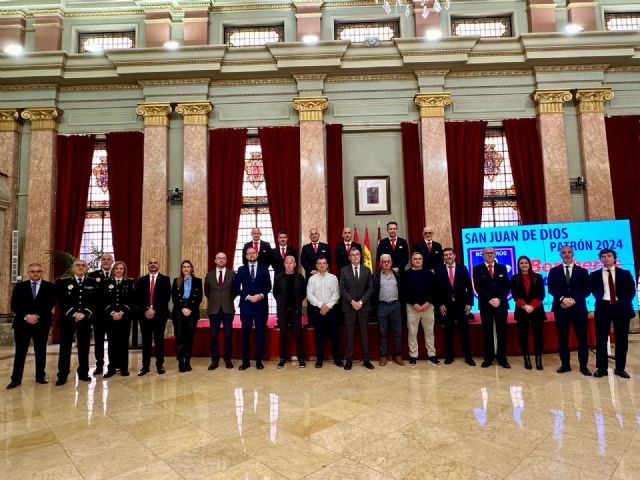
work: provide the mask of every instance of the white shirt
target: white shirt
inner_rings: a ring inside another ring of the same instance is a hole
[[[566,268],[569,267],[569,272],[570,278],[573,274],[573,269],[575,265],[575,262],[570,263],[572,264],[568,264],[562,263],[562,270],[564,275],[566,275]]]
[[[340,296],[338,280],[336,276],[328,272],[322,274],[319,273],[309,278],[307,289],[307,298],[309,303],[317,308],[321,308],[324,303],[330,308],[331,308],[338,303]]]
[[[609,270],[603,267],[603,273],[602,273],[604,288],[603,300],[607,301],[611,301],[611,296],[609,288]],[[615,286],[615,275],[616,277],[615,267],[612,267],[610,270],[613,277],[614,284]]]

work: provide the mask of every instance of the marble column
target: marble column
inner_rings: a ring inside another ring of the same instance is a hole
[[[538,126],[542,149],[544,180],[548,223],[572,221],[572,213],[565,129],[563,113],[563,103],[571,100],[573,95],[567,90],[554,90],[540,89],[533,92],[532,97],[537,104]]]
[[[529,32],[533,33],[546,32],[556,32],[557,28],[556,13],[556,5],[554,0],[527,0],[527,14],[528,18]]]
[[[310,229],[314,227],[320,230],[322,238],[331,243],[335,239],[327,239],[327,215],[325,154],[323,112],[329,106],[327,97],[319,96],[317,97],[296,97],[293,101],[293,108],[299,112],[300,134],[300,145],[301,203],[300,207],[301,213],[301,232],[290,232],[298,236],[298,244],[302,245],[301,240],[305,238]]]
[[[428,30],[440,30],[440,13],[433,9],[433,2],[427,2],[425,6],[422,6],[421,0],[413,0],[413,11],[415,31],[415,37],[423,37]],[[426,19],[423,12],[424,12],[426,12]],[[428,8],[430,4],[432,8]]]
[[[58,14],[46,14],[44,15],[36,15],[34,26],[35,32],[34,51],[56,51],[61,50],[63,23],[63,18]]]
[[[575,0],[567,0],[567,9],[568,19],[570,23],[581,25],[585,31],[595,31],[597,28],[596,22],[597,10],[597,2],[593,1]]]
[[[20,131],[19,114],[18,109],[0,109],[0,175],[5,176],[3,193],[0,205],[0,229],[0,240],[0,313],[10,313],[11,273],[11,235],[16,226],[16,218],[17,204],[16,200],[18,187]]]
[[[207,45],[209,37],[209,11],[205,9],[203,10],[186,10],[183,17],[184,43],[185,46],[200,45]]]
[[[441,92],[437,93],[420,93],[415,95],[415,103],[420,109],[421,154],[422,158],[426,224],[434,228],[434,238],[445,246],[452,246],[452,238],[447,156],[446,149],[445,122],[445,107],[452,104],[452,99],[450,93]]]
[[[53,235],[55,176],[56,141],[57,137],[58,121],[62,111],[55,107],[28,108],[21,113],[22,118],[31,122],[31,134],[28,182],[27,217],[24,248],[22,259],[23,272],[30,262],[42,262],[44,273],[44,278],[51,278],[52,273],[51,264],[51,259],[47,252],[52,249],[53,241]]]
[[[142,103],[136,109],[136,113],[144,117],[144,160],[142,218],[141,260],[140,273],[145,275],[148,258],[153,257],[159,258],[161,271],[168,272],[168,228],[167,185],[168,135],[169,116],[171,112],[171,106],[167,103]]]
[[[319,41],[321,34],[321,27],[322,13],[321,8],[323,4],[323,0],[294,0],[293,3],[296,9],[296,36],[298,41],[302,41],[306,38],[304,37],[311,38],[315,37]]]
[[[9,16],[0,18],[0,51],[4,51],[5,48],[10,45],[17,45],[24,46],[26,22],[22,14],[14,16]]]
[[[194,266],[197,277],[204,277],[208,267],[207,204],[208,193],[207,186],[207,163],[208,121],[212,106],[208,101],[178,103],[175,111],[184,117],[184,150],[183,157],[184,161],[182,227],[182,259],[189,259]]]
[[[594,89],[579,89],[574,93],[577,104],[580,147],[582,170],[586,183],[585,199],[586,215],[589,220],[613,219],[615,217],[605,124],[604,102],[611,100],[614,95],[610,88],[598,88]]]
[[[165,42],[171,40],[172,17],[170,11],[163,11],[151,11],[145,12],[145,18],[144,22],[145,26],[145,47],[150,48],[163,46]]]

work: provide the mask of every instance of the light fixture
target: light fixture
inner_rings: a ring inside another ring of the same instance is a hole
[[[11,45],[7,45],[4,49],[4,53],[5,53],[12,56],[18,56],[22,54],[23,52],[23,48],[21,45],[17,44],[9,44]]]
[[[415,4],[412,0],[383,0],[382,5],[381,5],[387,14],[391,14],[393,10],[395,14],[398,14],[399,9],[405,8],[405,14],[408,18],[412,11],[411,7]],[[451,2],[451,0],[420,0],[420,5],[422,8],[421,16],[425,19],[429,16],[429,9],[438,13],[442,10],[443,6],[445,10],[449,10]],[[380,0],[375,0],[375,4],[380,4]]]
[[[175,50],[179,48],[180,46],[179,42],[178,42],[174,40],[169,40],[163,44],[164,48],[170,50]]]
[[[98,53],[102,52],[103,48],[99,43],[88,41],[88,42],[84,44],[84,51],[90,53]]]
[[[434,41],[440,39],[443,35],[442,31],[440,29],[434,28],[435,29],[430,29],[425,32],[425,37],[427,40]]]
[[[307,45],[314,45],[318,43],[319,41],[319,36],[314,34],[307,34],[309,35],[304,35],[302,39],[303,43]]]
[[[581,25],[573,23],[568,23],[570,24],[565,25],[564,29],[566,34],[576,34],[583,31],[584,27]]]
[[[374,36],[366,37],[363,41],[363,45],[367,47],[377,47],[381,45],[381,41],[378,37]]]

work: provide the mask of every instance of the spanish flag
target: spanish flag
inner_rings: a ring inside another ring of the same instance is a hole
[[[368,267],[370,271],[374,272],[373,271],[372,265],[371,250],[369,238],[368,227],[365,227],[365,233],[363,247],[364,265]]]

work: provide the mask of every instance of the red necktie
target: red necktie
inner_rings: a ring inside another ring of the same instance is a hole
[[[348,255],[350,252],[350,245],[352,244],[348,243],[346,244],[345,244],[347,252]]]
[[[396,241],[397,240],[393,239],[392,238],[391,243],[392,250],[395,250],[396,242]]]
[[[608,283],[610,298],[610,304],[616,304],[618,303],[613,276],[611,269],[607,269],[608,275]]]
[[[449,269],[449,278],[451,286],[453,287],[454,283],[454,275],[453,268],[454,268],[452,265],[448,267]]]
[[[218,284],[219,288],[222,288],[223,283],[222,272],[220,269],[218,279]]]
[[[490,265],[487,265],[489,272],[491,278],[493,278],[494,274],[493,273],[493,264],[488,264]]]
[[[432,246],[431,241],[428,241],[427,244],[428,250],[430,254],[431,252]]]
[[[153,299],[155,284],[155,276],[153,275],[152,274],[151,278],[149,296],[149,305],[152,306],[153,304]]]
[[[313,243],[314,253],[317,253],[318,249],[318,247],[317,243]]]
[[[254,242],[253,244],[254,246],[255,251],[256,249],[256,253],[258,253],[258,242]]]
[[[283,247],[281,247],[281,255],[284,260],[285,257],[285,248]]]

